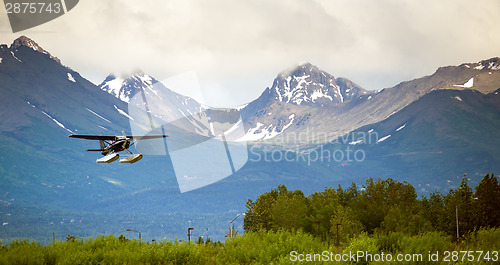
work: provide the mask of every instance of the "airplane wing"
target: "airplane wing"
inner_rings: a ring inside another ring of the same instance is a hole
[[[67,137],[74,138],[84,139],[91,140],[116,140],[117,136],[111,136],[93,135],[72,135],[74,134],[70,135]]]
[[[135,140],[144,140],[153,139],[162,138],[166,138],[169,136],[167,135],[146,135],[144,136],[128,136],[126,137],[133,138]]]
[[[84,139],[91,140],[108,140],[113,141],[121,138],[123,136],[111,136],[93,135],[69,135],[69,137],[74,138]],[[130,139],[131,138],[135,140],[146,140],[150,139],[165,138],[169,136],[167,135],[148,135],[144,136],[125,136]]]

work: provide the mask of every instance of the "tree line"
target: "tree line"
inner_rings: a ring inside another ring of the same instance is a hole
[[[246,204],[247,210],[244,219],[244,231],[255,231],[259,230],[274,231],[284,230],[293,231],[299,230],[322,239],[340,242],[346,242],[363,232],[370,234],[380,234],[394,232],[410,235],[415,235],[426,232],[441,232],[457,239],[463,238],[472,232],[481,228],[500,227],[500,186],[496,177],[487,173],[476,187],[474,193],[468,184],[468,179],[465,175],[458,188],[452,189],[445,195],[438,192],[431,193],[429,197],[418,198],[414,187],[410,183],[396,181],[392,179],[367,179],[362,189],[358,189],[355,183],[344,189],[340,186],[336,189],[330,188],[305,196],[303,192],[299,190],[289,191],[284,184],[261,195],[254,201],[250,199]]]

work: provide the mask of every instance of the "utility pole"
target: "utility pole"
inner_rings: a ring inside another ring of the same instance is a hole
[[[137,232],[139,235],[139,241],[142,242],[141,234],[142,233],[136,230],[131,229],[127,229],[126,231],[130,231]]]
[[[459,238],[459,227],[458,212],[458,206],[456,206],[456,225],[457,237],[457,241]]]
[[[194,229],[190,227],[189,229],[188,227],[188,235],[187,233],[188,238],[188,242],[190,242],[191,232],[190,231]]]
[[[239,217],[243,215],[245,215],[245,213],[240,213],[242,214],[238,214],[231,222],[230,220],[230,238],[234,237],[233,236],[233,222]]]
[[[318,229],[317,236],[320,237],[320,224],[324,221],[319,220],[318,221],[314,221],[314,224],[315,222],[318,226]]]

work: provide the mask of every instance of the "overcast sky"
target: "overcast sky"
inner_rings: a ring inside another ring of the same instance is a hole
[[[64,16],[35,28],[12,34],[4,8],[0,12],[0,42],[9,44],[20,35],[26,35],[81,75],[98,85],[110,72],[119,73],[140,69],[160,80],[188,72],[196,74],[204,95],[203,102],[216,107],[237,106],[257,98],[279,72],[305,61],[309,62],[337,77],[346,77],[367,89],[380,89],[393,86],[400,82],[431,74],[440,66],[457,65],[463,62],[475,62],[500,55],[500,0],[417,0],[413,1],[395,0],[285,0],[281,1],[259,0],[168,0],[164,1],[84,0]]]

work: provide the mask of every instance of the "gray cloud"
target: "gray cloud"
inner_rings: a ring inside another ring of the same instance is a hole
[[[500,8],[500,0],[466,0],[420,1],[386,0],[376,1],[364,0],[339,1],[325,0],[310,1],[300,0],[266,1],[262,0],[217,0],[127,1],[110,0],[106,1],[82,1],[69,13],[58,19],[22,33],[32,38],[68,65],[97,84],[110,72],[126,72],[139,68],[159,79],[189,71],[196,71],[206,96],[206,103],[216,106],[233,106],[253,100],[270,84],[278,72],[302,61],[308,61],[336,76],[344,76],[369,89],[379,89],[392,86],[401,81],[430,74],[439,66],[477,61],[500,55],[500,18],[496,13]],[[1,43],[9,43],[18,36],[9,32],[7,17],[3,13],[0,21]]]

